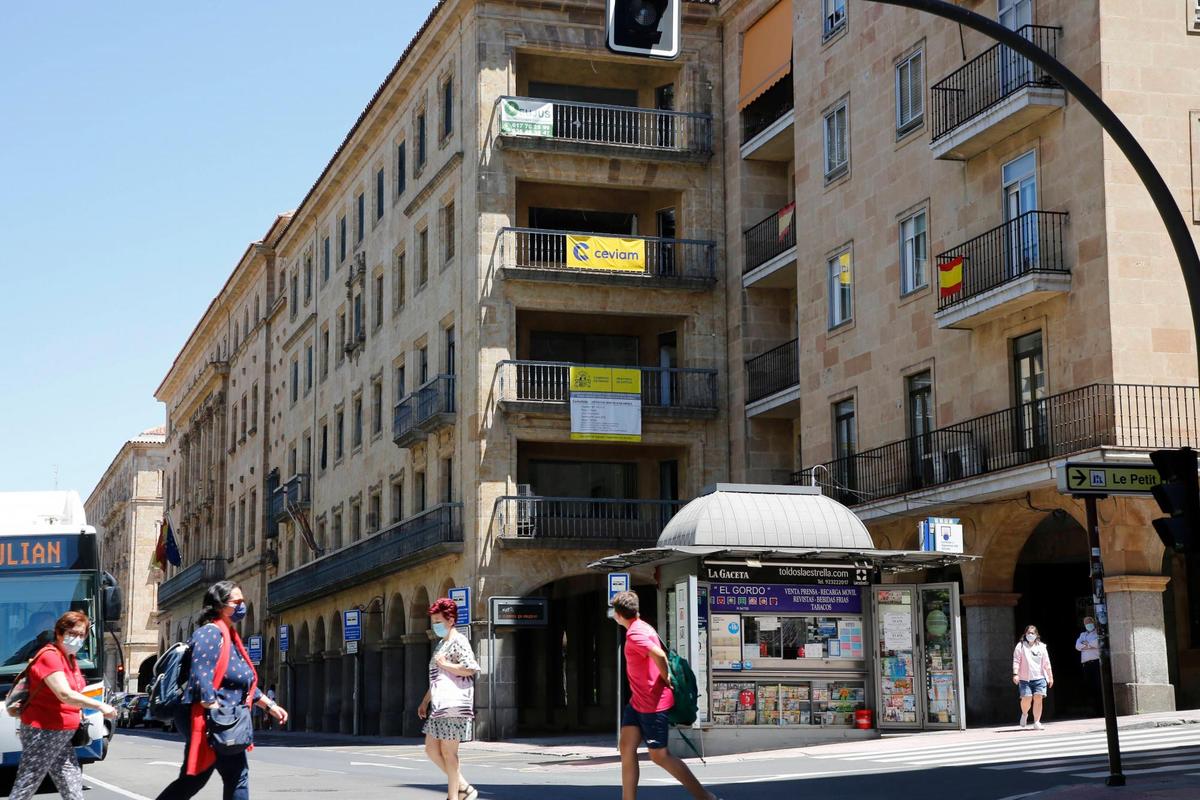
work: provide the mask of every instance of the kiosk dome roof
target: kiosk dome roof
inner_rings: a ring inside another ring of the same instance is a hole
[[[733,548],[791,548],[874,549],[874,543],[866,527],[850,509],[820,493],[818,487],[726,484],[716,484],[681,509],[666,525],[657,542],[659,548],[698,546]]]

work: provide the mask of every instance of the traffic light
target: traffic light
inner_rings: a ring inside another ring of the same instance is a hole
[[[681,6],[682,0],[607,0],[606,29],[606,42],[609,49],[618,53],[668,59],[677,58],[680,50]]]
[[[1162,482],[1151,490],[1161,509],[1170,516],[1153,520],[1152,524],[1167,550],[1184,553],[1200,551],[1200,540],[1197,536],[1197,531],[1200,527],[1200,481],[1197,474],[1197,452],[1185,447],[1175,450],[1159,450],[1151,453],[1150,458],[1160,476]]]

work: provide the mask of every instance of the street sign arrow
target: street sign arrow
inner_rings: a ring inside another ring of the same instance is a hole
[[[1080,488],[1085,488],[1087,485],[1087,475],[1081,470],[1077,468],[1070,470],[1069,486],[1073,489]]]
[[[1152,464],[1144,462],[1099,463],[1067,462],[1058,472],[1060,492],[1081,496],[1118,495],[1146,496],[1150,494],[1152,489],[1160,483],[1159,473]]]

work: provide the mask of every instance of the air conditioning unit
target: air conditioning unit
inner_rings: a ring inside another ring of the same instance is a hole
[[[933,465],[934,480],[939,483],[958,480],[980,474],[982,469],[977,446],[970,444],[931,454]]]

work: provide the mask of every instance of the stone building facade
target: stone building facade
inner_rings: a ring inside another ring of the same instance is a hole
[[[1198,443],[1196,351],[1186,295],[1177,262],[1156,210],[1124,157],[1081,106],[1029,62],[968,29],[911,10],[838,0],[723,0],[724,123],[728,268],[728,315],[733,480],[818,483],[865,519],[879,547],[914,548],[918,521],[929,516],[962,518],[968,550],[981,560],[936,577],[960,582],[965,613],[969,720],[1008,719],[1009,657],[1019,629],[1037,623],[1064,669],[1052,714],[1086,709],[1073,643],[1091,603],[1083,506],[1056,491],[1055,469],[1067,458],[1143,459],[1150,450]],[[1052,51],[1114,107],[1163,173],[1188,221],[1193,221],[1195,150],[1189,150],[1189,114],[1200,91],[1200,45],[1174,0],[1129,4],[1073,0],[967,0],[963,3]],[[1119,713],[1199,705],[1200,629],[1187,613],[1189,593],[1200,593],[1200,562],[1165,553],[1148,521],[1159,514],[1153,501],[1119,497],[1100,503]]]
[[[166,462],[164,429],[159,427],[144,431],[124,444],[98,482],[85,504],[86,517],[95,526],[101,546],[101,567],[113,575],[123,592],[124,603],[120,620],[105,627],[115,635],[105,637],[107,685],[115,691],[137,692],[147,687],[158,652],[156,609],[157,591],[151,564],[163,514],[163,478]]]

